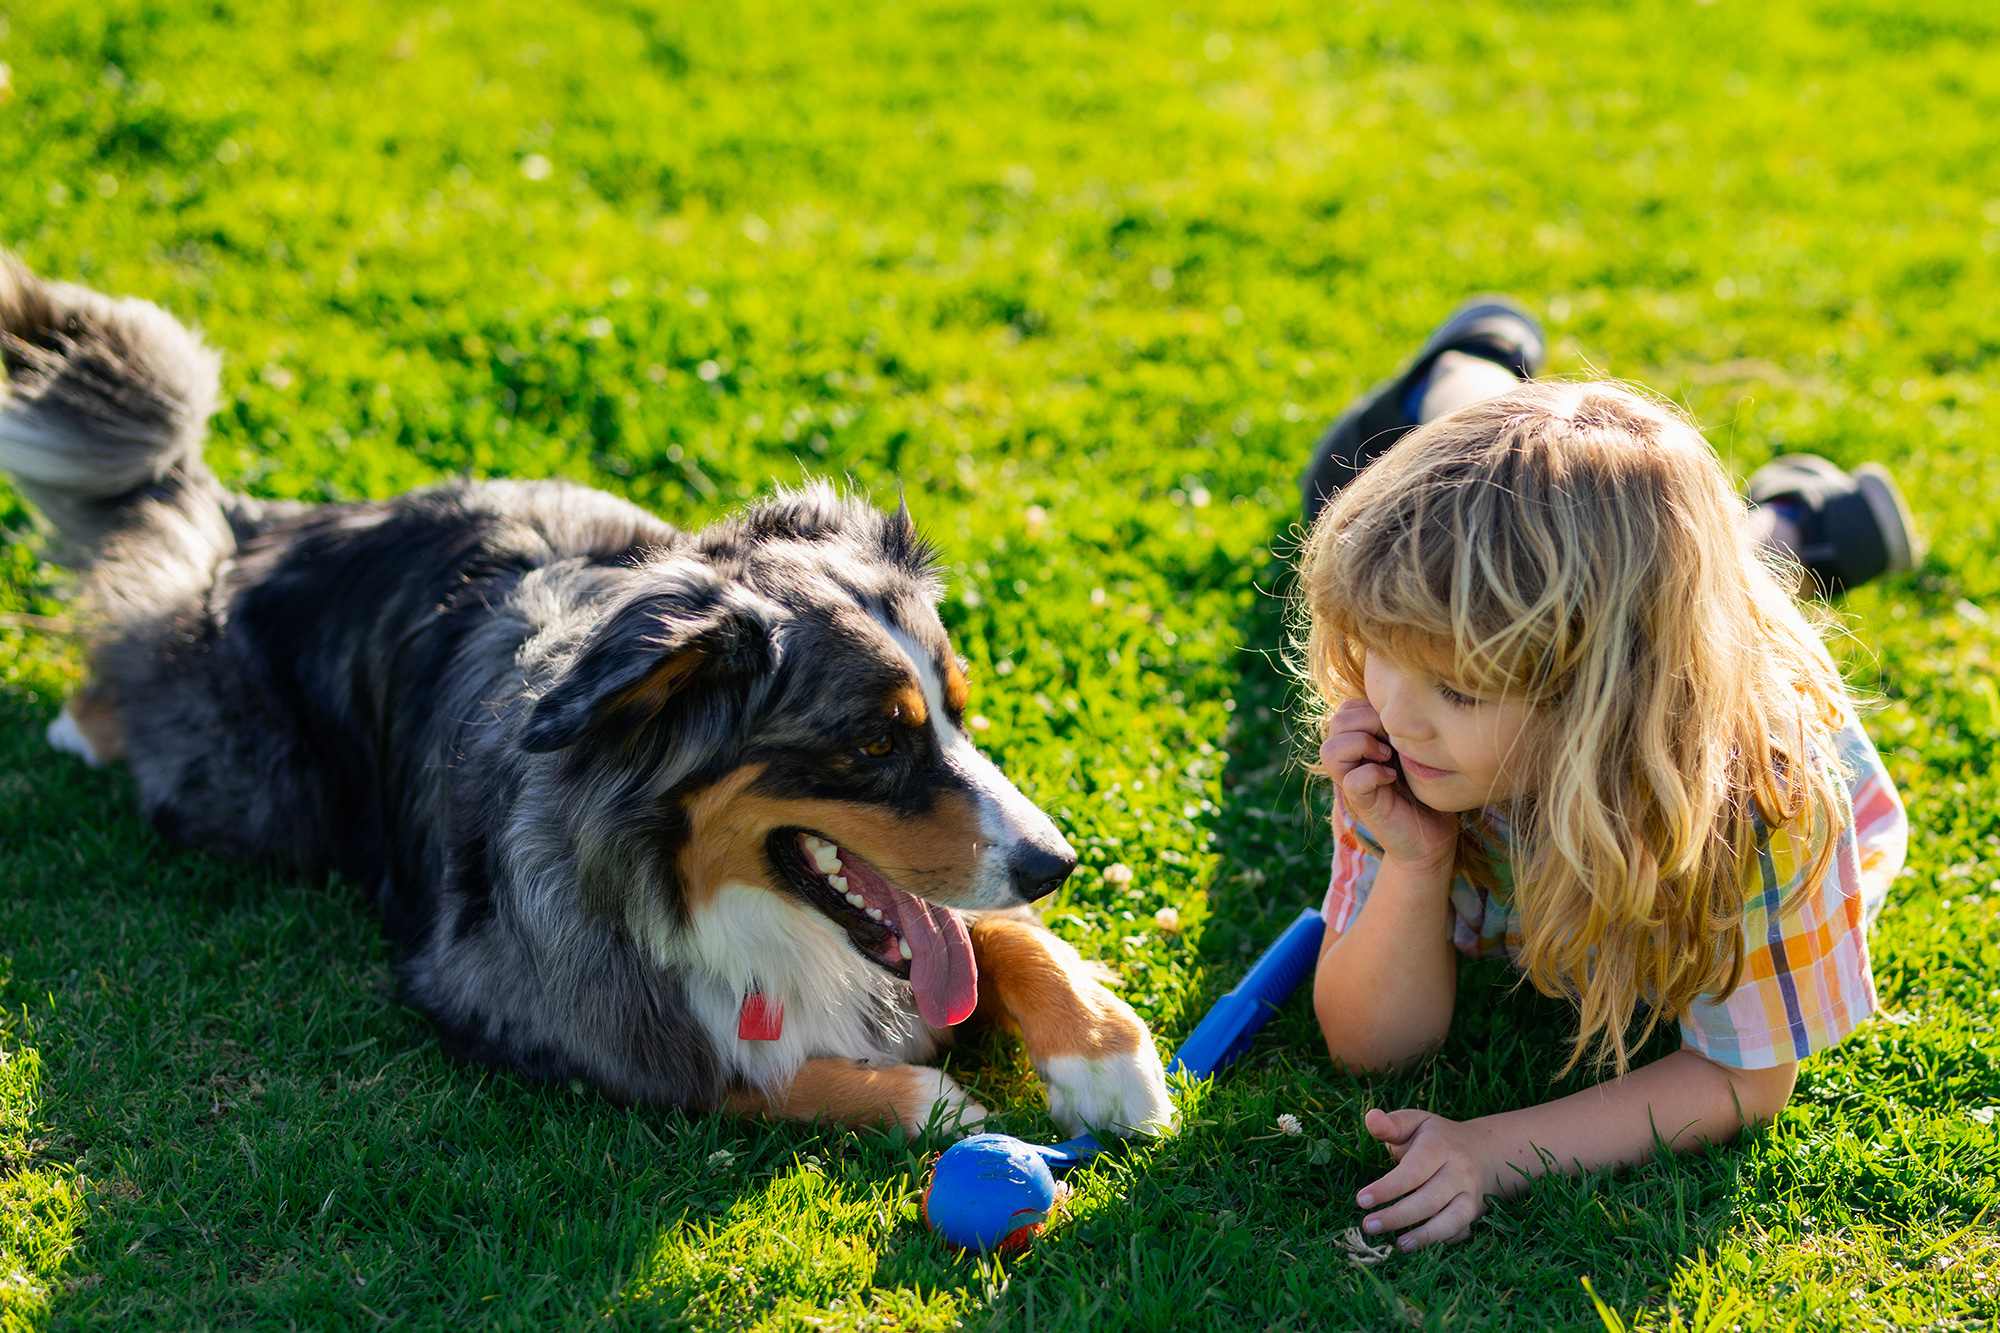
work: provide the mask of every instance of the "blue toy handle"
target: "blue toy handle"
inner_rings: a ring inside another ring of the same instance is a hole
[[[1180,1047],[1167,1069],[1169,1073],[1182,1072],[1196,1079],[1205,1079],[1243,1055],[1255,1035],[1316,965],[1326,925],[1320,911],[1308,907],[1257,960],[1238,986],[1220,998]],[[1059,1145],[1034,1147],[1056,1167],[1074,1166],[1103,1151],[1101,1144],[1088,1133]]]
[[[1324,921],[1318,909],[1306,908],[1256,962],[1239,985],[1220,999],[1178,1049],[1167,1072],[1182,1072],[1196,1079],[1207,1078],[1244,1054],[1255,1034],[1315,966],[1324,934]]]

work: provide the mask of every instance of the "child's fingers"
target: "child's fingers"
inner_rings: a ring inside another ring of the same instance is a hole
[[[1451,1199],[1423,1224],[1398,1238],[1398,1247],[1405,1252],[1414,1252],[1435,1244],[1462,1242],[1470,1237],[1472,1224],[1482,1213],[1482,1202],[1468,1193],[1462,1192]]]
[[[1338,784],[1354,813],[1365,820],[1378,815],[1378,802],[1390,799],[1389,792],[1398,778],[1395,771],[1380,764],[1368,763],[1355,766],[1337,777]]]
[[[1381,1178],[1365,1186],[1356,1195],[1361,1208],[1368,1211],[1363,1227],[1370,1231],[1392,1230],[1427,1218],[1455,1191],[1447,1192],[1431,1207],[1396,1214],[1403,1219],[1376,1226],[1376,1220],[1401,1205],[1398,1201],[1421,1196],[1425,1188],[1435,1184],[1441,1188],[1446,1182],[1439,1176],[1444,1163],[1433,1155],[1420,1153],[1412,1155]]]
[[[1415,1109],[1404,1109],[1391,1112],[1371,1107],[1364,1116],[1364,1126],[1369,1134],[1382,1142],[1392,1146],[1405,1143],[1424,1122],[1432,1118],[1433,1113]]]
[[[1364,699],[1347,700],[1337,707],[1331,719],[1330,731],[1358,730],[1384,734],[1378,711]]]
[[[1387,764],[1394,753],[1386,742],[1367,731],[1348,730],[1335,732],[1327,737],[1320,748],[1320,756],[1323,766],[1331,773],[1337,774],[1343,770],[1362,763]]]
[[[1365,1209],[1388,1203],[1421,1188],[1441,1167],[1445,1159],[1435,1152],[1414,1152],[1417,1127],[1432,1117],[1430,1113],[1417,1110],[1404,1110],[1391,1113],[1372,1108],[1363,1119],[1369,1133],[1387,1146],[1397,1163],[1387,1174],[1362,1188],[1357,1194],[1357,1202]]]
[[[1418,1188],[1389,1206],[1364,1217],[1363,1228],[1367,1234],[1394,1232],[1430,1222],[1464,1193],[1459,1182],[1444,1171],[1439,1171]]]

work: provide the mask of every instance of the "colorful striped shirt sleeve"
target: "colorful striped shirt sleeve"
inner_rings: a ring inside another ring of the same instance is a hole
[[[1333,819],[1336,841],[1328,889],[1321,908],[1328,930],[1344,935],[1364,905],[1381,867],[1382,849],[1367,830],[1347,809],[1338,791]],[[1460,953],[1473,958],[1516,958],[1520,949],[1519,917],[1507,895],[1473,883],[1462,874],[1454,876],[1451,889],[1450,937]],[[1488,845],[1504,857],[1509,829],[1501,813],[1488,809],[1483,815]],[[1502,884],[1511,885],[1511,866],[1496,866]]]
[[[1343,798],[1336,789],[1332,825],[1336,838],[1329,885],[1322,907],[1322,913],[1328,930],[1338,934],[1347,932],[1368,896],[1380,867],[1381,850],[1347,810]]]
[[[1682,1017],[1686,1045],[1722,1065],[1743,1069],[1770,1068],[1805,1058],[1840,1041],[1878,1007],[1867,951],[1867,929],[1902,865],[1907,845],[1907,820],[1900,800],[1873,745],[1852,716],[1835,740],[1847,821],[1837,839],[1833,860],[1818,889],[1793,901],[1808,869],[1807,850],[1783,829],[1775,833],[1761,851],[1745,895],[1745,967],[1739,986],[1727,999],[1699,998]]]

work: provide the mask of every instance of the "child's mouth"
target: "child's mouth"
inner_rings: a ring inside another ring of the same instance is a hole
[[[1435,781],[1450,777],[1450,771],[1431,767],[1415,760],[1406,754],[1400,756],[1405,775],[1429,781]]]

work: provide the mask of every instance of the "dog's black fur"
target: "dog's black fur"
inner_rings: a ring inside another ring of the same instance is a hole
[[[50,520],[69,560],[84,572],[79,614],[91,633],[94,681],[51,732],[73,748],[129,761],[146,815],[179,841],[341,874],[366,889],[399,950],[402,991],[457,1053],[550,1080],[585,1078],[618,1099],[715,1108],[742,1088],[781,1088],[802,1060],[835,1055],[887,1063],[929,1057],[942,1034],[918,1018],[890,936],[842,903],[809,862],[805,834],[849,841],[815,820],[879,815],[868,858],[908,894],[971,912],[1017,907],[1060,884],[1075,858],[1051,824],[972,752],[962,733],[963,682],[934,609],[941,585],[906,509],[889,515],[815,484],[697,533],[681,532],[623,501],[565,483],[459,482],[373,504],[269,504],[224,491],[200,457],[204,423],[215,397],[216,357],[156,307],[40,280],[9,259],[0,270],[0,347],[11,390],[0,410],[0,461]],[[796,1041],[735,1041],[736,1006],[749,990],[791,997]],[[729,868],[703,871],[711,844]]]

